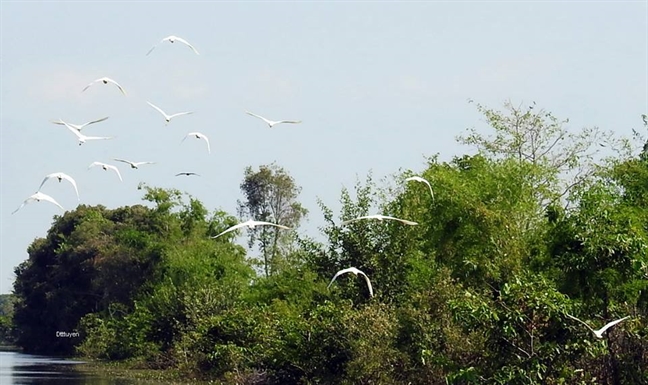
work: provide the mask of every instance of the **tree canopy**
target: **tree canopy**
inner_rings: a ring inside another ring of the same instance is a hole
[[[296,231],[282,232],[260,226],[249,231],[249,246],[257,245],[262,258],[263,272],[244,247],[234,244],[234,236],[211,238],[244,219],[267,221],[297,228],[307,212],[298,201],[300,187],[284,168],[274,164],[246,168],[240,188],[243,194],[236,217],[220,210],[209,211],[199,200],[175,190],[141,185],[147,204],[116,208],[82,205],[55,218],[46,236],[35,240],[28,248],[29,258],[15,269],[13,324],[18,345],[30,352],[66,354],[133,362],[147,368],[174,368],[227,383],[372,384],[519,384],[648,384],[648,142],[631,143],[595,128],[570,133],[559,119],[534,105],[524,109],[507,103],[503,112],[478,106],[495,134],[491,136],[474,130],[458,140],[477,148],[478,154],[456,156],[445,163],[432,156],[423,170],[400,170],[389,183],[377,184],[371,174],[351,188],[341,189],[339,214],[318,201],[325,223],[321,228],[322,242]],[[417,222],[413,227],[398,222],[362,220],[342,226],[340,222],[376,212]],[[370,277],[376,296],[370,296],[364,279],[349,273],[327,288],[336,271],[356,266]],[[613,319],[631,317],[606,331],[600,340],[572,315],[597,330]],[[606,159],[594,157],[601,143],[618,151]],[[428,180],[434,195],[422,184],[404,182],[414,174]],[[56,338],[55,331],[78,332],[77,338]],[[630,144],[645,148],[641,153],[629,155]]]

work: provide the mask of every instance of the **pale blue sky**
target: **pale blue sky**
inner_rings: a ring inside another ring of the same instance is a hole
[[[45,175],[61,170],[77,180],[82,203],[114,207],[141,203],[142,192],[135,189],[139,182],[186,191],[203,201],[209,209],[221,208],[234,214],[244,167],[276,162],[288,170],[303,188],[301,200],[311,213],[301,231],[315,236],[323,218],[315,202],[318,196],[337,211],[341,186],[352,188],[357,176],[363,179],[370,169],[377,179],[402,169],[423,170],[424,156],[440,153],[442,161],[474,150],[456,144],[454,137],[468,127],[485,127],[469,98],[491,107],[501,107],[504,100],[537,104],[562,118],[570,118],[570,127],[597,126],[626,136],[641,125],[640,115],[648,110],[647,54],[648,14],[646,2],[341,2],[224,3],[208,2],[15,2],[1,1],[1,112],[0,293],[11,292],[14,267],[27,258],[26,249],[34,238],[44,236],[59,208],[45,202],[29,204],[12,216],[11,212],[37,189]],[[78,124],[106,116],[111,119],[85,128],[86,135],[117,136],[115,140],[88,142],[79,147],[73,133],[48,121],[60,118]],[[42,188],[68,210],[78,205],[72,186],[51,181]],[[146,52],[159,40],[171,34],[185,38],[199,50],[200,57],[178,43],[160,45],[147,57]],[[264,123],[243,113],[248,110],[272,119],[302,119],[301,125],[279,125],[270,130]],[[196,111],[165,126],[162,116],[146,104],[147,99],[167,112]],[[89,82],[103,76],[111,77],[127,89],[127,97],[111,86],[96,85],[81,93]],[[95,160],[117,165],[124,179],[121,184],[114,174],[86,167]],[[212,153],[208,155],[203,141],[182,139],[189,131],[199,131],[210,137]],[[116,157],[159,163],[134,170],[111,159]],[[199,172],[202,178],[173,177],[181,171]]]

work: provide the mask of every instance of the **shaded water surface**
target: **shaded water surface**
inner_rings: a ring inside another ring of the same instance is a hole
[[[43,356],[24,354],[18,352],[0,351],[0,385],[10,384],[77,385],[129,385],[141,383],[132,380],[104,377],[98,374],[85,371],[79,369],[78,365],[84,362],[79,361]]]

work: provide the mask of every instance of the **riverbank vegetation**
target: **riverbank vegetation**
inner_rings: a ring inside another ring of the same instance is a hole
[[[14,343],[14,337],[15,333],[12,320],[14,304],[16,297],[11,294],[0,294],[0,347],[11,347]]]
[[[125,360],[143,368],[176,370],[230,383],[267,384],[580,384],[648,384],[648,142],[638,133],[628,142],[595,128],[570,132],[562,121],[535,106],[517,107],[507,103],[501,112],[478,105],[492,132],[469,131],[457,140],[478,150],[477,154],[458,156],[447,162],[431,156],[424,170],[398,172],[392,181],[376,183],[370,175],[353,188],[341,190],[341,211],[336,213],[322,201],[319,208],[325,220],[321,241],[298,232],[260,226],[248,232],[250,251],[234,243],[236,231],[212,239],[235,223],[252,218],[297,227],[309,213],[299,202],[299,185],[288,172],[275,164],[245,170],[238,216],[205,207],[200,200],[176,190],[141,185],[144,204],[117,208],[82,205],[57,217],[46,235],[28,246],[29,259],[16,268],[14,325],[17,329],[17,344],[30,353],[75,354],[98,359]],[[379,213],[418,222],[416,227],[390,221],[359,221],[340,227],[342,220]],[[347,274],[326,288],[336,271],[353,266],[365,272],[373,282],[374,298],[362,278]],[[631,316],[599,338],[567,314],[580,318],[596,329],[614,319]],[[403,181],[416,173],[432,183],[433,196],[424,184]],[[55,331],[79,331],[79,338],[56,338]]]

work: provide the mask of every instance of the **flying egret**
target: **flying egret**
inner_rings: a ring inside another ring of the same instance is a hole
[[[103,84],[106,84],[111,83],[117,86],[121,92],[125,95],[126,95],[126,93],[124,89],[115,81],[107,77],[103,77],[95,80],[87,85],[82,91],[83,92],[95,83],[99,82],[103,82]]]
[[[180,42],[186,45],[190,48],[199,56],[199,52],[196,50],[194,46],[193,46],[185,40],[179,37],[172,35],[162,39],[160,42],[156,44],[150,49],[146,55],[148,56],[159,44],[164,42],[166,41],[170,41],[168,42],[173,43],[176,41]]]
[[[155,162],[134,162],[122,159],[114,158],[113,159],[113,160],[129,164],[133,169],[138,169],[138,165],[139,166],[147,164],[155,164]]]
[[[375,219],[380,221],[387,220],[395,220],[403,223],[407,225],[419,225],[417,224],[419,223],[406,220],[388,216],[380,215],[371,215],[367,216],[363,216],[353,219],[345,221],[341,223],[341,226],[343,226],[352,222],[353,222],[365,219]]]
[[[36,202],[45,201],[52,203],[59,207],[61,209],[65,211],[65,210],[58,202],[48,195],[44,194],[39,191],[32,195],[27,198],[16,210],[12,212],[12,214],[16,213],[18,211],[27,204],[36,201]]]
[[[181,112],[170,115],[167,115],[163,110],[151,103],[147,101],[148,104],[159,112],[163,115],[166,122],[166,124],[168,124],[172,118],[184,115],[192,114],[194,112]]]
[[[301,123],[301,121],[283,120],[277,121],[273,121],[265,118],[261,116],[255,114],[248,111],[246,111],[247,114],[258,118],[262,120],[267,124],[268,124],[270,128],[278,124],[286,123],[297,124]]]
[[[80,132],[83,128],[89,125],[107,120],[110,117],[105,117],[100,119],[92,121],[79,125],[64,122],[61,118],[59,121],[52,121],[52,123],[60,125],[67,125],[75,129]]]
[[[346,273],[352,273],[356,275],[361,274],[364,278],[367,284],[369,291],[371,297],[373,297],[373,290],[372,285],[368,277],[365,273],[358,269],[354,267],[344,269],[337,272],[327,287],[327,290],[336,279],[339,276]]]
[[[267,225],[268,226],[274,226],[283,229],[290,230],[290,228],[285,226],[269,222],[249,220],[248,221],[238,224],[229,228],[223,232],[211,238],[216,238],[227,233],[238,229],[244,227],[248,227],[249,229],[253,229],[257,226]]]
[[[113,137],[105,137],[89,136],[83,135],[80,131],[64,122],[64,125],[73,133],[77,136],[78,141],[79,145],[80,146],[88,140],[107,140],[115,138]]]
[[[64,173],[60,172],[55,172],[57,173],[52,173],[47,175],[43,180],[41,184],[38,189],[39,192],[40,190],[45,183],[47,181],[52,178],[57,178],[59,182],[59,183],[64,179],[69,182],[71,183],[75,190],[78,200],[80,201],[77,185],[74,179],[68,175]]]
[[[434,200],[434,196],[432,188],[429,182],[425,179],[421,177],[417,176],[413,176],[413,177],[406,178],[405,181],[414,181],[421,182],[427,184],[431,194],[432,200]]]
[[[577,318],[566,313],[567,317],[568,317],[579,322],[584,325],[591,331],[592,331],[597,338],[602,339],[603,337],[603,333],[605,333],[608,329],[625,320],[631,317],[627,316],[623,318],[612,321],[607,324],[600,329],[599,330],[595,330],[588,325],[588,324]]]
[[[181,143],[184,142],[185,139],[190,136],[195,136],[195,138],[199,139],[203,139],[206,141],[208,150],[208,153],[210,153],[210,147],[209,140],[206,135],[203,134],[199,132],[190,132],[185,136],[181,142]]]
[[[89,169],[95,166],[100,166],[104,169],[102,170],[107,170],[109,169],[114,170],[117,174],[121,182],[122,181],[123,181],[119,171],[116,166],[111,165],[96,161],[91,164],[90,165],[88,168]]]
[[[200,176],[199,174],[191,172],[182,172],[177,174],[174,176],[178,176],[182,175],[187,176],[192,176],[192,175],[196,176]]]

